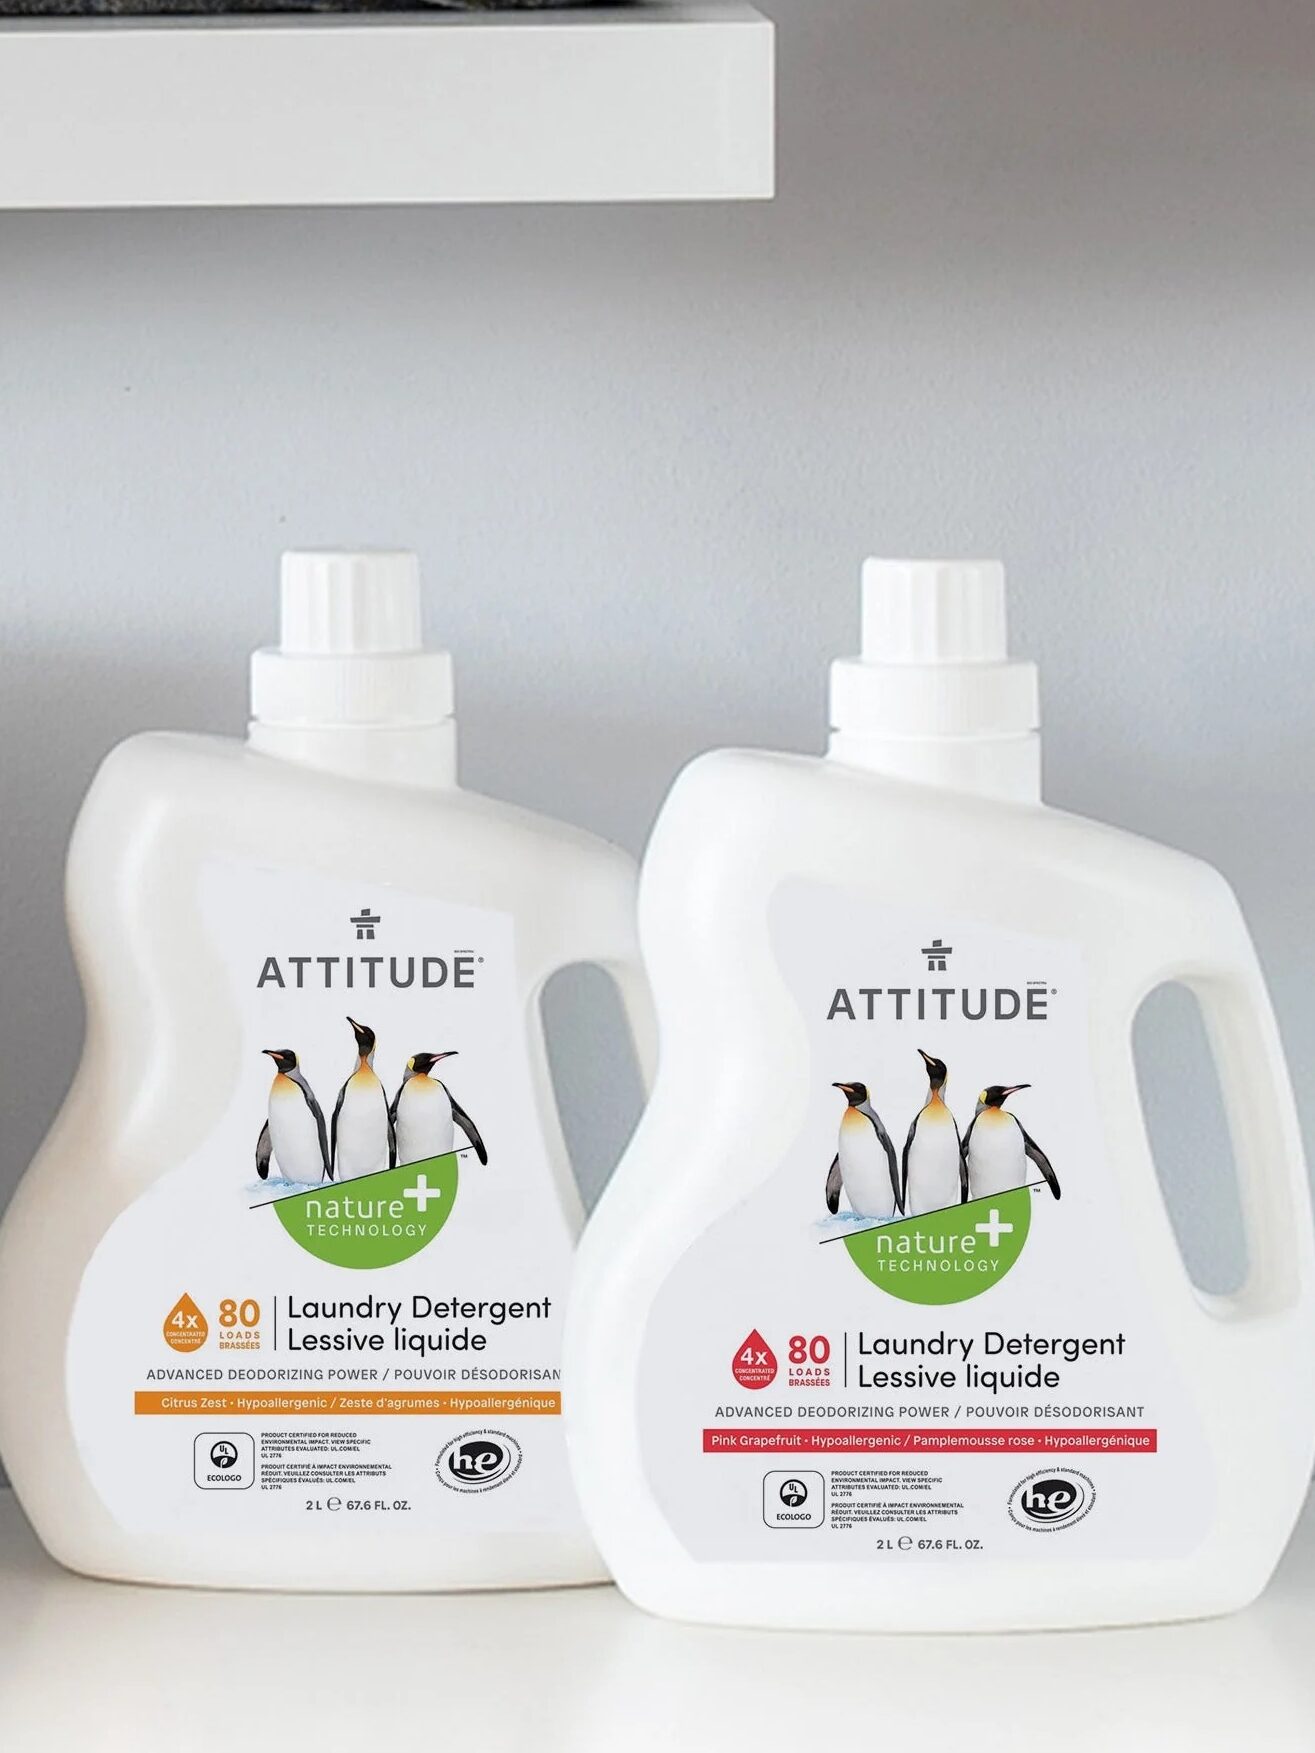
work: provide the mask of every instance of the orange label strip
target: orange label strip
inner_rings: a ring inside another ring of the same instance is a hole
[[[138,1415],[281,1417],[320,1417],[393,1415],[558,1415],[561,1411],[561,1392],[452,1392],[274,1390],[268,1392],[254,1391],[137,1391],[134,1395],[134,1412]]]

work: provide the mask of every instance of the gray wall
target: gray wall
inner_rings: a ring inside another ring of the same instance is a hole
[[[1043,661],[1050,797],[1203,854],[1225,867],[1250,910],[1301,1083],[1315,1046],[1310,885],[1315,726],[1311,463],[1315,453],[1315,11],[1294,0],[767,0],[781,27],[780,199],[736,208],[0,216],[0,586],[3,590],[0,1193],[16,1178],[60,1099],[81,1026],[59,910],[61,849],[80,794],[105,747],[144,726],[241,731],[247,648],[272,634],[276,552],[290,543],[414,545],[427,565],[430,627],[459,654],[465,772],[471,784],[586,824],[638,849],[674,768],[714,742],[820,747],[827,658],[856,645],[856,564],[865,551],[1002,553],[1010,568],[1016,647]],[[1185,1230],[1208,1278],[1227,1279],[1234,1256],[1226,1200],[1194,1201],[1195,1147],[1179,1158]],[[1204,1150],[1206,1096],[1163,1047],[1153,1063],[1160,1104]],[[602,1101],[606,1120],[584,1168],[594,1181],[627,1116],[578,1073],[574,1110]]]

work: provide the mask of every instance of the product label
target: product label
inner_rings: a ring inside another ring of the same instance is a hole
[[[943,916],[877,909],[857,895],[796,881],[777,892],[769,925],[776,961],[802,1025],[808,1084],[804,1122],[761,1187],[690,1245],[651,1308],[640,1369],[640,1434],[649,1482],[679,1540],[699,1560],[1059,1560],[1183,1553],[1204,1533],[1215,1491],[1199,1415],[1179,1381],[1119,1198],[1090,1061],[1084,965],[1076,945]]]
[[[95,1488],[119,1523],[132,1530],[286,1530],[364,1520],[382,1536],[424,1532],[574,1532],[579,1524],[561,1439],[560,1326],[574,1240],[542,1139],[509,916],[376,887],[368,894],[322,875],[215,862],[204,871],[200,898],[212,1033],[179,1042],[172,1073],[182,1087],[154,1095],[162,1107],[191,1102],[212,1121],[196,1150],[117,1217],[87,1267],[74,1311],[67,1356],[69,1409],[80,1452]]]

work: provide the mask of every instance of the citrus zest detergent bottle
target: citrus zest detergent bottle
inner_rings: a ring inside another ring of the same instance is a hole
[[[700,757],[677,780],[654,831],[640,883],[640,938],[658,1013],[661,1061],[651,1103],[581,1247],[567,1331],[568,1441],[587,1519],[620,1587],[640,1606],[676,1618],[748,1625],[916,1631],[1064,1627],[1169,1619],[1235,1609],[1262,1589],[1290,1532],[1311,1471],[1315,1408],[1311,1219],[1293,1103],[1275,1024],[1246,928],[1225,880],[1196,859],[1041,805],[1035,670],[1006,656],[1003,573],[997,564],[870,562],[863,583],[863,658],[834,666],[830,750],[823,760],[735,750]],[[1193,990],[1207,1021],[1240,1179],[1250,1271],[1236,1296],[1200,1295],[1180,1258],[1148,1146],[1130,1042],[1134,1014],[1150,990],[1172,980]]]
[[[537,1002],[546,979],[566,963],[593,962],[612,972],[641,1031],[645,1004],[633,938],[633,867],[620,851],[587,835],[457,787],[451,658],[421,645],[418,569],[410,554],[309,552],[283,558],[281,647],[255,654],[250,741],[158,734],[131,738],[104,761],[75,826],[68,866],[68,918],[87,1003],[87,1044],[71,1090],[0,1231],[0,1445],[21,1501],[53,1556],[89,1574],[157,1582],[342,1589],[426,1589],[585,1582],[603,1575],[574,1500],[561,1432],[560,1329],[580,1208],[553,1101]]]

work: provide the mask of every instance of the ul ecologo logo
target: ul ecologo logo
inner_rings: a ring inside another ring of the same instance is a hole
[[[439,1481],[451,1489],[464,1492],[486,1491],[505,1484],[518,1471],[523,1453],[516,1440],[505,1432],[482,1430],[465,1433],[450,1440],[439,1453],[435,1469]]]
[[[808,1496],[807,1486],[797,1478],[790,1478],[783,1482],[780,1488],[779,1495],[783,1504],[791,1508],[798,1507],[806,1503]]]
[[[1052,1532],[1073,1526],[1088,1514],[1095,1500],[1095,1487],[1085,1474],[1069,1469],[1043,1469],[1020,1481],[1011,1494],[1008,1505],[1010,1517],[1019,1527],[1038,1532]]]

